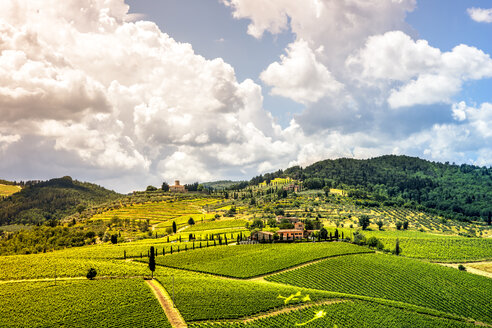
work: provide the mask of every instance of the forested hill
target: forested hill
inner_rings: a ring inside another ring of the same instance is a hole
[[[19,192],[0,200],[0,225],[19,223],[28,224],[34,224],[41,223],[48,220],[58,220],[63,218],[68,215],[75,213],[77,209],[82,209],[86,206],[100,204],[117,198],[122,196],[115,192],[93,184],[80,182],[69,177],[64,177],[28,185]]]
[[[315,163],[303,169],[298,166],[263,176],[268,179],[279,176],[287,176],[304,181],[304,186],[311,189],[327,187],[333,188],[340,187],[351,189],[361,198],[368,197],[375,199],[381,203],[403,205],[415,207],[423,207],[434,212],[458,219],[476,219],[480,217],[487,218],[492,210],[492,168],[481,167],[464,164],[460,165],[432,162],[413,157],[389,155],[366,160],[346,159],[326,160]],[[262,180],[257,177],[251,181]]]

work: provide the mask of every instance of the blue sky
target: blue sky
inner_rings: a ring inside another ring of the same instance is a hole
[[[67,175],[125,192],[179,179],[185,183],[226,179],[243,179],[295,165],[305,166],[326,158],[368,158],[388,154],[405,154],[435,161],[492,166],[492,43],[492,3],[488,1],[400,0],[131,0],[78,0],[67,2],[55,0],[5,0],[0,3],[0,134],[1,178],[14,180],[45,179]]]

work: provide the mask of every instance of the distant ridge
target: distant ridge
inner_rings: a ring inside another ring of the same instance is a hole
[[[58,178],[27,185],[21,191],[0,200],[0,225],[11,224],[37,224],[42,223],[48,220],[59,220],[67,216],[75,213],[78,205],[87,206],[100,204],[120,197],[121,195],[115,192],[93,184],[74,180],[70,177],[66,177]]]

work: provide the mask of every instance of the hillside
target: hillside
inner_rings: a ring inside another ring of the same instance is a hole
[[[118,193],[93,184],[80,182],[68,177],[63,177],[27,186],[19,192],[0,200],[0,225],[13,224],[37,224],[45,221],[54,219],[58,220],[68,215],[75,213],[78,205],[84,206],[88,206],[100,204],[121,197]]]
[[[272,179],[278,177],[289,177],[304,181],[304,187],[309,189],[334,188],[353,189],[349,194],[355,194],[359,198],[371,199],[387,205],[395,205],[425,210],[451,218],[462,220],[490,219],[492,211],[492,168],[481,167],[465,164],[459,165],[426,161],[415,157],[389,155],[365,160],[350,159],[346,158],[320,161],[304,168],[297,166],[280,171],[253,178],[249,184],[255,184],[264,179]]]

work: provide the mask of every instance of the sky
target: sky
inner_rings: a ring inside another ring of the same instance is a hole
[[[475,0],[172,0],[3,0],[0,4],[0,178],[12,180],[46,179],[68,175],[80,180],[93,182],[120,192],[128,192],[178,179],[185,183],[230,179],[239,180],[296,165],[306,166],[319,160],[338,157],[367,158],[388,154],[416,156],[433,161],[492,166],[492,2]]]

